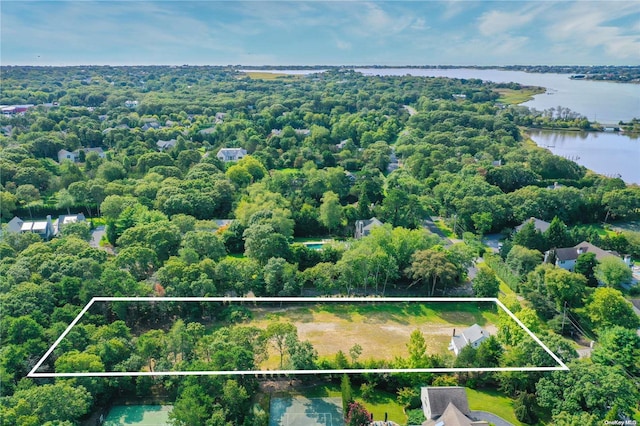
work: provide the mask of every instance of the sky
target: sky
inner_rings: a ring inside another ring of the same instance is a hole
[[[107,1],[62,1],[0,0],[0,65],[322,65],[566,65],[640,65],[640,1],[556,1],[544,0],[462,1],[458,0],[370,1],[349,0],[315,1],[310,0],[151,1],[111,0]]]

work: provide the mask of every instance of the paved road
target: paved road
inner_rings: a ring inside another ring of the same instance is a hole
[[[105,227],[104,225],[96,227],[92,232],[91,235],[90,245],[91,247],[100,248],[99,243],[102,237],[105,233]]]
[[[471,411],[471,416],[479,420],[483,420],[491,423],[497,426],[515,426],[502,418],[494,414],[482,411]]]
[[[449,246],[453,244],[453,243],[450,239],[446,237],[442,231],[436,226],[432,218],[431,217],[427,217],[423,222],[423,228],[424,228],[437,235],[443,240],[445,246]]]

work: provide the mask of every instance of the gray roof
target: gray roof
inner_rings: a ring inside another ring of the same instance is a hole
[[[588,242],[584,241],[575,246],[567,248],[560,248],[555,250],[555,253],[557,260],[562,261],[576,260],[580,254],[585,253],[594,253],[598,261],[605,257],[612,256],[619,256],[618,252],[607,251],[600,248]]]
[[[426,392],[426,401],[429,405],[431,413],[431,419],[436,419],[443,415],[450,403],[453,403],[460,412],[466,416],[470,416],[471,415],[468,404],[467,396],[464,388],[456,386],[457,387],[429,387],[425,388]]]
[[[363,225],[363,230],[370,230],[377,226],[382,226],[384,222],[382,222],[375,217],[370,218],[372,219],[366,220],[362,220],[364,227]]]
[[[462,331],[460,335],[454,335],[452,338],[452,342],[456,347],[459,350],[463,348],[469,344],[473,344],[478,341],[488,337],[489,333],[483,329],[477,324],[475,324],[470,327]]]
[[[423,426],[436,426],[440,425],[445,426],[470,426],[474,424],[462,411],[461,412],[453,402],[450,401],[442,415],[438,418],[429,420],[423,423]]]
[[[533,222],[534,226],[535,229],[540,232],[543,233],[549,228],[550,224],[550,223],[540,219],[533,217],[531,217],[524,222],[520,225],[515,228],[515,229],[518,233],[524,226],[530,222]]]

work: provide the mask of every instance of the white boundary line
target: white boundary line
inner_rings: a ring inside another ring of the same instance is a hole
[[[384,297],[260,297],[256,298],[238,297],[93,297],[54,343],[34,366],[27,376],[33,378],[72,377],[120,377],[153,376],[232,375],[253,375],[258,376],[326,374],[398,373],[438,373],[519,371],[523,372],[540,371],[568,371],[569,369],[558,356],[554,353],[532,332],[500,301],[496,298],[477,297],[471,298],[454,297],[450,298],[436,297],[406,297],[402,298]],[[290,303],[305,302],[323,303],[328,302],[348,303],[353,302],[423,302],[491,302],[496,304],[503,310],[560,365],[556,367],[528,367],[454,368],[384,369],[346,369],[324,370],[253,370],[231,371],[174,371],[152,372],[89,372],[67,373],[40,373],[36,372],[70,331],[95,302],[241,302],[247,304],[254,304],[264,302],[286,302]]]

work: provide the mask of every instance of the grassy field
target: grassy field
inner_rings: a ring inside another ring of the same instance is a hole
[[[490,412],[499,416],[516,426],[523,426],[525,425],[516,419],[513,409],[513,403],[514,401],[498,391],[492,390],[476,390],[468,388],[465,388],[471,410],[478,410]]]
[[[545,93],[545,89],[543,88],[528,87],[520,90],[509,89],[505,88],[498,89],[494,90],[499,93],[500,97],[498,98],[498,102],[509,104],[518,104],[526,102],[533,99],[533,96],[538,94]]]
[[[271,80],[287,78],[294,78],[296,76],[282,73],[262,72],[255,72],[246,72],[244,73],[252,79],[267,80]]]
[[[497,313],[493,311],[491,304],[478,304],[471,302],[439,302],[435,303],[390,303],[344,304],[330,303],[282,308],[252,308],[253,318],[243,324],[265,329],[269,323],[276,321],[290,321],[297,327],[299,339],[310,341],[321,357],[332,358],[340,349],[348,356],[349,350],[356,342],[364,348],[359,360],[376,359],[392,360],[396,356],[406,357],[407,353],[406,345],[412,332],[418,328],[425,337],[428,352],[434,354],[445,354],[454,328],[465,328],[477,323],[494,334],[497,321]],[[268,360],[260,367],[268,369],[278,368],[279,356],[273,351]]]

